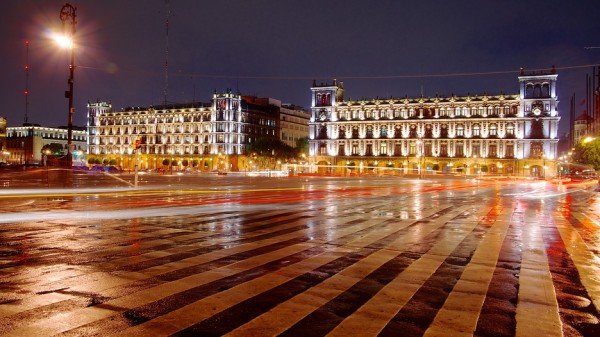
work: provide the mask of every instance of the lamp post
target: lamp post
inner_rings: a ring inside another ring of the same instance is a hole
[[[424,145],[422,139],[421,141],[420,139],[416,141],[418,154],[417,153],[418,160],[419,178],[420,179],[422,179],[422,165],[423,149]]]
[[[60,19],[63,25],[63,30],[67,35],[61,37],[57,37],[56,39],[62,47],[70,48],[69,78],[68,79],[68,91],[65,92],[65,96],[68,100],[68,126],[67,145],[68,143],[67,152],[67,166],[72,168],[72,148],[73,116],[74,112],[73,101],[74,96],[73,92],[74,86],[74,73],[75,69],[74,48],[74,40],[76,29],[76,8],[67,2],[62,8],[60,12]],[[67,24],[70,24],[70,33],[67,33]]]
[[[544,154],[542,155],[543,165],[542,167],[543,171],[542,178],[545,179],[546,177],[546,163],[545,165],[546,155]]]

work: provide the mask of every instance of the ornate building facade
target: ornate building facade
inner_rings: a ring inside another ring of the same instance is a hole
[[[117,160],[117,164],[125,168],[133,168],[133,145],[136,140],[140,140],[141,168],[161,168],[165,160],[176,163],[176,167],[194,166],[202,170],[243,170],[249,167],[244,154],[245,146],[261,137],[270,137],[277,138],[279,134],[279,112],[276,106],[269,104],[262,104],[260,99],[250,96],[242,96],[228,91],[224,93],[215,93],[211,103],[196,103],[149,107],[136,107],[126,108],[121,111],[113,111],[112,104],[105,102],[88,103],[88,115],[89,155],[96,158]]]
[[[46,155],[45,149],[53,148],[54,151],[53,155],[58,156],[66,155],[68,147],[68,129],[65,127],[52,128],[54,127],[46,127],[35,124],[24,124],[23,126],[13,127],[8,127],[7,131],[6,150],[8,154],[6,161],[13,164],[45,164]],[[74,127],[72,135],[73,153],[73,165],[85,165],[85,155],[87,151],[87,132],[78,127]]]
[[[404,172],[431,171],[477,173],[484,172],[513,175],[552,176],[554,171],[554,160],[557,156],[558,129],[559,115],[557,109],[556,81],[558,75],[553,70],[547,73],[526,73],[522,71],[518,78],[520,91],[514,94],[376,99],[345,101],[343,96],[344,90],[342,83],[312,85],[312,114],[309,129],[310,155],[320,171],[342,173],[355,170],[365,171],[380,167],[394,168]]]
[[[6,136],[7,120],[3,117],[0,116],[0,162],[6,162],[10,154],[6,149]]]

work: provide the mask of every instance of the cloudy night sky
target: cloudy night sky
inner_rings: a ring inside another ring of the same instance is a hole
[[[425,95],[478,94],[516,93],[518,89],[517,74],[520,67],[531,69],[574,66],[600,63],[600,49],[585,49],[586,46],[600,46],[599,6],[597,1],[326,1],[198,1],[170,0],[171,15],[169,31],[169,102],[209,101],[214,90],[239,89],[241,93],[275,98],[307,107],[310,103],[309,89],[314,77],[319,83],[335,77],[345,83],[346,98],[418,96],[423,89]],[[165,46],[165,0],[129,1],[79,1],[70,2],[77,7],[78,23],[75,84],[76,125],[85,125],[86,103],[97,99],[111,101],[115,108],[156,105],[163,102]],[[23,123],[25,107],[23,95],[25,84],[25,41],[30,40],[29,62],[30,66],[30,122],[53,126],[66,125],[67,103],[63,93],[67,89],[68,53],[58,48],[48,37],[49,32],[62,29],[59,14],[64,1],[4,1],[0,24],[2,35],[0,72],[0,116],[7,116],[10,127]],[[578,103],[583,98],[587,68],[558,71],[559,112],[563,117],[560,130],[567,131],[569,97],[575,91]],[[515,73],[495,75],[362,79],[356,77],[491,72],[508,70]]]

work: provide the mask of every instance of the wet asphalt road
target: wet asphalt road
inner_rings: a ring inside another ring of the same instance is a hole
[[[139,191],[112,177],[82,174],[72,177],[67,190],[53,172],[0,175],[0,334],[10,336],[166,336],[250,336],[354,336],[600,336],[600,199],[592,184],[556,184],[542,181],[478,180],[459,178],[416,179],[393,177],[343,178],[258,178],[223,176],[144,176]]]

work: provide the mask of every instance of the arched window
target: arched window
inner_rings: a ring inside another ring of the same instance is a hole
[[[386,138],[387,136],[387,128],[386,126],[382,126],[380,130],[380,137],[382,138]]]
[[[461,137],[465,136],[464,135],[464,126],[462,125],[458,125],[456,129],[456,136]]]
[[[534,98],[538,98],[542,97],[542,93],[541,86],[540,84],[536,84],[534,87],[533,92],[533,96]]]
[[[479,124],[475,124],[473,127],[473,131],[472,136],[475,137],[479,137],[481,134],[481,132]]]
[[[548,83],[544,83],[542,86],[542,93],[543,97],[550,97],[550,85]]]
[[[532,98],[533,96],[534,87],[533,84],[530,83],[525,86],[525,98]]]

